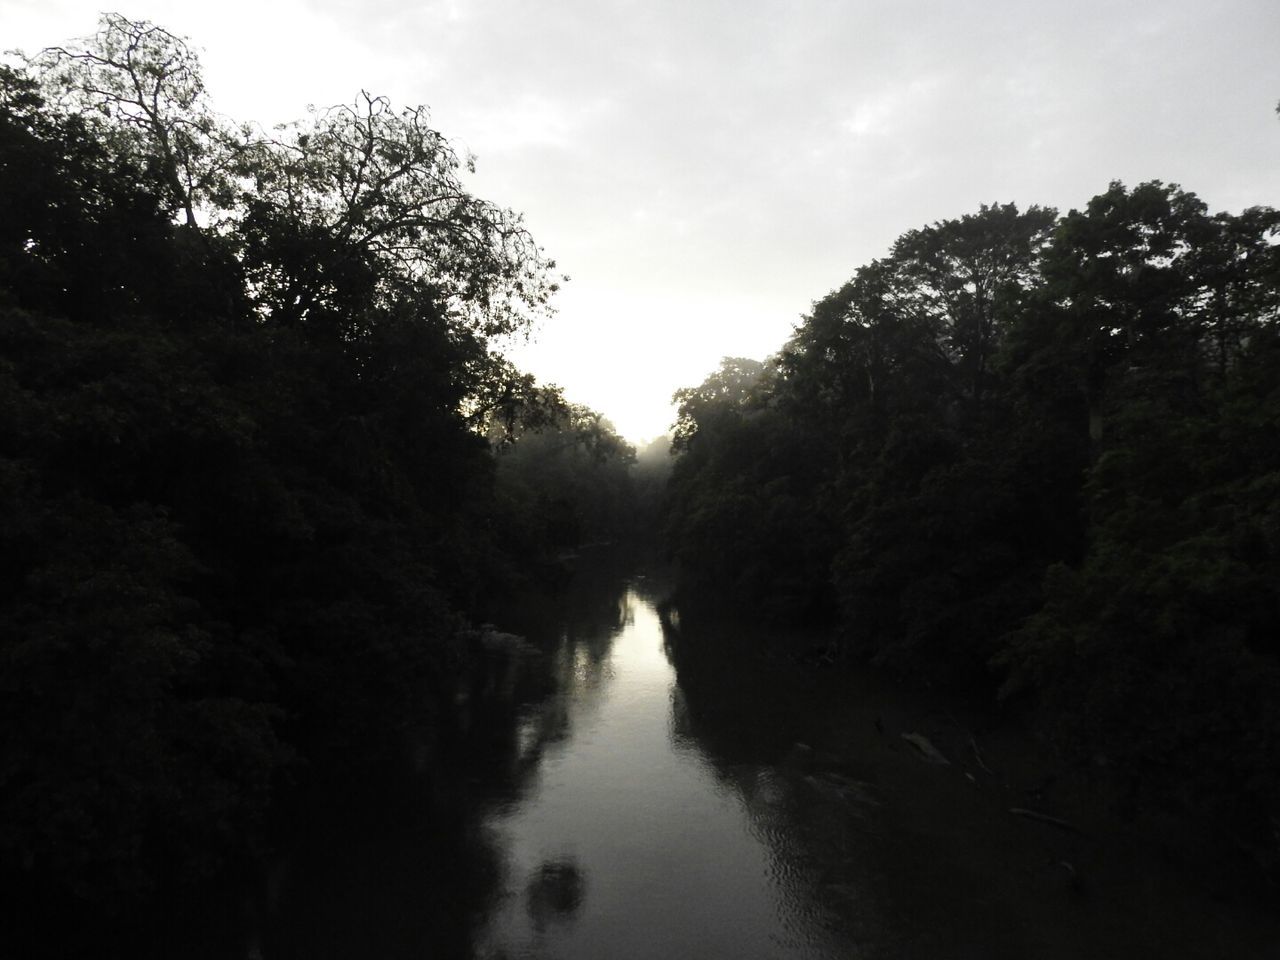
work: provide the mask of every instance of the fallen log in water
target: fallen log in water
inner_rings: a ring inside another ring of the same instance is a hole
[[[989,775],[994,775],[985,763],[977,745],[975,737],[969,737],[969,743],[975,759],[979,768],[985,773]]]
[[[901,738],[911,744],[919,753],[927,761],[943,765],[951,765],[947,759],[927,738],[920,734],[908,732],[902,732]]]
[[[1010,814],[1050,825],[1071,833],[1080,834],[1082,831],[1074,825],[1066,821],[1053,816],[1025,808],[1016,807],[1008,809]]]

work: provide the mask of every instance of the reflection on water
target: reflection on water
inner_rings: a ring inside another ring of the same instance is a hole
[[[851,955],[847,944],[837,943],[829,917],[812,904],[802,861],[793,856],[776,814],[786,806],[780,781],[760,766],[724,764],[707,756],[698,744],[696,726],[670,660],[653,587],[642,580],[624,586],[613,616],[595,618],[599,634],[567,626],[549,653],[557,681],[556,692],[525,717],[525,729],[539,730],[540,758],[537,774],[520,794],[495,803],[486,825],[505,856],[504,886],[481,933],[481,956],[628,957],[814,957]]]
[[[572,921],[585,893],[583,873],[572,859],[544,862],[530,878],[526,890],[526,901],[527,911],[535,931],[542,934],[551,923],[567,923]]]
[[[521,741],[531,759],[517,788],[496,792],[483,815],[484,836],[499,859],[493,896],[477,919],[474,946],[480,958],[973,958],[977,960],[1073,960],[1080,957],[1274,958],[1280,926],[1271,914],[1205,889],[1120,833],[1072,833],[1009,815],[1028,803],[1026,753],[1037,748],[1025,738],[983,742],[984,764],[971,726],[938,697],[903,690],[871,675],[805,669],[769,637],[753,637],[723,620],[683,625],[652,580],[614,578],[595,566],[587,589],[540,630],[530,629],[554,674],[554,692],[523,707]],[[946,765],[929,761],[922,744],[950,758]]]
[[[808,670],[722,621],[682,624],[655,580],[624,576],[601,558],[590,559],[567,594],[532,599],[492,616],[507,631],[486,633],[482,660],[464,691],[448,751],[391,784],[334,784],[314,806],[316,820],[267,886],[260,953],[269,960],[443,958],[971,958],[985,960],[1073,960],[1080,957],[1274,958],[1280,923],[1242,904],[1213,901],[1145,854],[1124,854],[1115,843],[1009,816],[1009,808],[1029,803],[1011,768],[1015,755],[984,739],[981,764],[971,730],[940,702],[860,675]],[[927,763],[903,733],[941,749],[950,764]]]

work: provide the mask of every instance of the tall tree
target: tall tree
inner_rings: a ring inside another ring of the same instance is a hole
[[[430,126],[425,106],[395,110],[387,98],[362,93],[354,103],[313,111],[309,121],[281,126],[273,135],[229,123],[209,106],[198,56],[184,39],[154,24],[105,13],[97,34],[68,47],[49,47],[30,62],[48,106],[81,119],[120,156],[149,171],[158,195],[191,229],[210,229],[227,240],[242,263],[248,288],[262,314],[285,323],[304,322],[315,312],[341,312],[364,297],[397,297],[406,286],[424,285],[484,338],[523,328],[548,307],[558,284],[553,263],[537,245],[518,214],[473,196],[460,181],[460,172],[474,169],[474,158],[460,158],[447,139]]]
[[[248,143],[248,129],[235,129],[210,109],[198,56],[182,38],[151,22],[133,21],[117,13],[102,14],[97,34],[69,46],[48,47],[31,62],[51,107],[82,117],[118,152],[148,170],[171,209],[195,228],[200,214],[214,212],[230,203],[239,160]]]

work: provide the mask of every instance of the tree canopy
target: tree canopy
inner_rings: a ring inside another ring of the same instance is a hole
[[[1105,772],[1123,809],[1175,809],[1210,821],[1275,865],[1280,766],[1280,653],[1274,643],[1280,615],[1280,532],[1274,509],[1280,273],[1280,213],[1265,207],[1212,215],[1193,193],[1151,181],[1131,188],[1118,183],[1070,213],[1002,205],[912,231],[816,305],[779,353],[764,363],[728,362],[699,387],[678,392],[680,448],[669,497],[667,532],[686,585],[716,586],[782,620],[824,612],[840,626],[840,652],[872,659],[901,673],[995,694],[1034,711],[1066,756]]]
[[[552,266],[515,214],[470,195],[459,178],[466,166],[420,108],[400,110],[369,94],[271,135],[222,119],[208,104],[196,56],[183,40],[157,26],[107,14],[96,38],[0,70],[0,726],[0,889],[9,908],[83,917],[78,928],[14,948],[49,957],[149,904],[186,914],[206,882],[261,862],[294,794],[315,782],[338,783],[443,752],[476,657],[485,600],[626,511],[615,501],[606,511],[588,477],[556,494],[579,525],[560,528],[534,515],[513,527],[509,490],[534,484],[533,450],[569,438],[562,474],[577,478],[581,464],[617,480],[614,500],[628,496],[630,449],[594,411],[572,405],[500,356],[494,338],[528,325],[555,288]]]
[[[352,103],[311,110],[309,118],[267,132],[223,118],[209,105],[198,56],[184,39],[152,23],[104,13],[96,36],[43,51],[29,63],[48,107],[77,117],[145,174],[156,196],[189,227],[232,240],[259,310],[284,322],[302,322],[328,306],[341,310],[356,297],[398,297],[407,286],[422,285],[487,337],[523,329],[547,308],[559,281],[552,262],[535,242],[519,215],[470,194],[458,174],[475,168],[472,156],[460,157],[448,140],[431,126],[425,105],[396,109],[386,97],[361,92]]]

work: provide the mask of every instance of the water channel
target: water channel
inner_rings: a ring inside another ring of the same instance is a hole
[[[1273,958],[1280,955],[1280,916],[1229,868],[1208,872],[1090,814],[1070,793],[1046,784],[1038,745],[1024,735],[983,726],[959,705],[867,675],[809,666],[795,656],[796,643],[762,644],[744,627],[683,625],[664,581],[587,556],[571,591],[506,614],[491,644],[491,663],[472,691],[463,742],[469,773],[456,784],[436,787],[436,808],[464,812],[429,827],[406,829],[390,809],[354,843],[291,863],[264,958],[473,956],[485,960],[525,958],[984,958]],[[1013,808],[1050,813],[1071,828],[1010,813]]]
[[[525,720],[521,736],[533,742],[550,714],[565,718],[568,734],[547,749],[527,794],[494,808],[487,823],[507,857],[510,881],[484,931],[481,956],[589,958],[706,957],[831,957],[845,955],[838,936],[805,894],[783,830],[769,809],[776,776],[765,768],[720,769],[699,743],[671,662],[653,592],[642,579],[628,584],[620,597],[616,630],[601,643],[567,644],[557,649],[561,685],[552,703]]]

